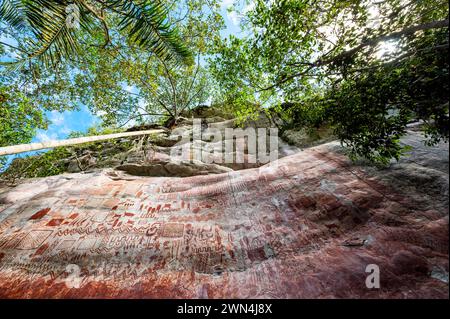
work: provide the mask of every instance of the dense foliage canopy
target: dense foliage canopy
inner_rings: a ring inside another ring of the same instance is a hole
[[[351,148],[351,154],[355,157],[361,155],[380,163],[386,163],[391,158],[398,158],[402,150],[398,139],[404,134],[406,125],[410,120],[420,119],[426,122],[425,130],[432,142],[448,138],[448,2],[443,0],[420,1],[398,0],[374,1],[332,1],[290,0],[271,1],[257,0],[244,23],[250,34],[244,38],[230,37],[216,44],[216,54],[212,59],[212,70],[220,85],[224,99],[235,104],[237,113],[246,116],[246,100],[272,106],[280,112],[284,118],[290,119],[290,126],[311,125],[327,122],[334,127],[338,137]]]
[[[362,156],[376,163],[386,164],[393,158],[397,159],[406,150],[399,141],[409,122],[421,120],[430,145],[449,138],[448,71],[448,2],[441,0],[276,0],[236,0],[234,10],[241,18],[242,34],[223,37],[224,20],[220,13],[222,3],[217,0],[119,0],[114,1],[92,0],[55,1],[1,0],[0,7],[2,42],[0,48],[2,71],[0,78],[1,115],[5,118],[0,135],[0,146],[30,141],[37,129],[46,127],[45,111],[77,109],[82,103],[103,120],[103,125],[113,128],[157,121],[174,124],[184,111],[209,101],[230,106],[240,121],[257,116],[262,109],[284,120],[283,129],[329,126],[348,148],[353,159]]]
[[[19,91],[8,90],[4,87],[0,87],[0,147],[9,145],[29,143],[34,136],[37,128],[45,129],[48,123],[43,116],[42,112],[31,103],[24,94]],[[0,171],[6,160],[4,157],[0,157]]]
[[[42,105],[50,103],[54,109],[69,108],[74,109],[83,103],[104,120],[106,125],[124,125],[133,121],[149,122],[156,116],[178,117],[181,111],[208,99],[210,86],[206,70],[200,66],[200,56],[210,50],[211,40],[219,38],[219,31],[223,25],[223,18],[217,13],[220,7],[217,1],[205,0],[159,1],[74,1],[80,9],[80,29],[67,28],[64,22],[68,16],[63,9],[73,1],[59,1],[53,6],[53,1],[41,1],[41,6],[48,6],[57,18],[43,21],[47,16],[38,15],[34,4],[28,1],[5,1],[1,14],[9,27],[2,30],[8,36],[16,40],[19,45],[11,50],[13,56],[26,52],[26,57],[18,60],[26,63],[12,63],[20,68],[9,68],[8,78],[3,78],[4,82],[25,88],[32,97],[39,99],[38,104]],[[21,9],[31,11],[25,15],[39,21],[30,23],[35,37],[24,31],[19,21]],[[52,24],[62,26],[69,33],[59,35],[49,43],[53,31]],[[33,51],[28,45],[30,37],[40,39],[39,44],[48,50],[37,49]],[[18,9],[8,10],[8,3],[17,3]]]

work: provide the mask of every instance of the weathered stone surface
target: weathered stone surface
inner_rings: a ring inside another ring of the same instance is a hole
[[[85,174],[69,174],[27,181],[14,188],[0,186],[0,297],[9,298],[277,298],[448,298],[448,206],[448,170],[440,169],[448,160],[448,144],[440,145],[439,150],[431,150],[433,161],[425,157],[418,161],[414,157],[426,148],[418,143],[412,157],[381,171],[366,167],[352,165],[339,151],[337,142],[313,148],[279,160],[277,165],[213,175],[182,178],[131,176],[111,169]],[[368,289],[365,284],[368,264],[376,264],[380,267],[381,289]]]
[[[214,164],[204,164],[195,160],[193,164],[189,164],[185,161],[174,161],[171,157],[172,154],[177,154],[186,143],[191,143],[190,139],[185,136],[191,136],[193,129],[191,120],[184,119],[171,131],[166,132],[150,138],[145,145],[143,144],[130,150],[122,155],[122,162],[116,168],[138,176],[158,176],[162,177],[173,176],[185,177],[190,176],[212,174],[218,174],[234,170],[239,170],[259,167],[265,164],[256,159],[250,160],[251,157],[256,158],[256,154],[248,154],[248,148],[244,138],[240,137],[230,140],[225,139],[219,142],[195,141],[192,144],[185,152],[183,159],[188,160],[195,159],[194,152],[211,152],[218,147],[222,150],[220,153],[214,156]],[[273,149],[278,149],[279,157],[283,157],[297,153],[299,149],[286,143],[279,138],[277,140],[279,145],[271,146],[269,137],[266,138],[267,143],[266,147],[267,151]],[[224,120],[220,122],[212,122],[219,118],[215,118],[203,119],[203,129],[208,128],[218,129],[225,138],[225,129],[235,127],[235,120]],[[225,159],[226,153],[236,159],[236,146],[239,142],[243,144],[245,153],[243,162],[235,161],[226,164]],[[270,122],[265,116],[258,122],[249,122],[246,126],[251,127],[259,125],[265,125],[270,126]],[[231,143],[232,147],[232,151],[228,152],[225,147],[226,143]],[[100,164],[99,167],[105,167]]]
[[[248,148],[244,137],[240,136],[235,138],[226,136],[225,130],[229,128],[235,128],[236,124],[234,119],[227,120],[222,117],[215,116],[201,119],[201,131],[205,132],[206,127],[220,132],[224,140],[205,135],[202,140],[196,139],[191,146],[185,147],[187,143],[191,143],[191,137],[193,130],[193,119],[182,118],[171,130],[163,128],[164,132],[147,136],[130,137],[96,143],[90,143],[67,148],[67,156],[55,160],[58,168],[57,172],[66,172],[70,173],[89,172],[106,168],[116,168],[138,176],[178,176],[185,177],[189,176],[224,173],[233,170],[239,170],[259,167],[265,164],[268,160],[262,160],[254,154],[248,154]],[[50,171],[35,169],[31,172],[22,173],[21,159],[16,159],[11,165],[11,170],[1,175],[0,179],[14,184],[21,175],[30,176],[46,176]],[[284,142],[280,138],[276,139],[279,143],[273,144],[267,136],[266,143],[266,152],[278,149],[279,158],[297,153],[299,149]],[[235,159],[238,152],[238,143],[244,145],[244,161],[226,161],[225,159],[228,155]],[[247,126],[257,128],[272,125],[266,116],[257,122],[248,122]],[[148,129],[162,128],[158,125],[144,125],[130,128],[129,131]],[[209,161],[194,154],[211,153],[214,159]],[[182,160],[199,159],[208,164],[197,162],[190,164]],[[183,149],[183,157],[174,158],[173,154],[179,153],[180,149]],[[214,152],[215,148],[219,148],[220,152]],[[206,108],[203,112],[210,113]],[[226,149],[225,145],[232,145]],[[29,164],[24,167],[31,167]]]
[[[75,158],[70,161],[67,170],[67,172],[72,173],[80,172],[85,170],[96,165],[97,159],[94,157],[89,153],[80,157]]]
[[[292,145],[302,148],[306,148],[319,145],[328,142],[332,141],[336,139],[331,128],[325,126],[314,130],[304,128],[300,128],[295,130],[287,130],[283,132],[282,138],[287,142]]]
[[[158,176],[166,177],[170,176],[177,177],[186,177],[199,175],[218,174],[225,173],[233,170],[232,169],[214,164],[207,164],[197,161],[188,161],[160,160],[158,161],[152,161],[145,164],[124,164],[117,167],[118,170],[124,171],[132,175],[141,176]]]

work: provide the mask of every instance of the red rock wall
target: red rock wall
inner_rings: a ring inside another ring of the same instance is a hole
[[[3,195],[3,204],[0,208],[0,298],[406,298],[448,298],[448,284],[436,274],[448,274],[448,210],[433,201],[422,207],[417,201],[422,195],[418,187],[399,192],[386,180],[361,168],[350,166],[346,159],[322,146],[280,160],[278,167],[267,167],[217,175],[182,178],[160,178],[122,177],[108,171],[100,173],[66,175],[28,182]],[[376,264],[380,267],[381,289],[368,289],[365,284],[367,264]]]

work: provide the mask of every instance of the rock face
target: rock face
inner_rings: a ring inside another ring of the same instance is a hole
[[[129,137],[69,147],[65,149],[64,157],[51,160],[58,165],[52,165],[62,169],[57,172],[77,173],[82,172],[91,172],[95,170],[107,168],[115,168],[136,176],[181,177],[224,173],[235,170],[260,167],[268,161],[262,161],[254,154],[244,154],[245,161],[228,163],[224,160],[226,156],[236,157],[238,143],[244,145],[246,153],[250,153],[245,143],[246,136],[229,136],[225,134],[226,129],[236,128],[235,120],[216,117],[202,118],[199,127],[204,139],[196,137],[192,143],[191,139],[194,131],[192,119],[181,118],[175,127],[171,129],[153,125],[147,125],[131,128],[130,131],[152,129],[159,129],[165,132],[148,136]],[[9,166],[14,168],[1,175],[0,179],[15,181],[23,175],[30,177],[45,176],[49,170],[41,174],[37,172],[43,167],[24,163],[22,159],[18,158]],[[270,150],[276,150],[281,158],[300,151],[297,147],[286,144],[281,138],[275,138],[273,143],[268,133],[266,140],[266,153]],[[254,129],[271,127],[270,121],[265,117],[261,115],[262,121],[247,124],[246,128],[250,127]],[[199,157],[194,155],[200,153],[212,154],[214,161],[200,161]],[[221,139],[217,140],[212,139],[213,136],[207,136],[207,129],[218,133]],[[33,167],[33,175],[28,175],[23,171],[28,167]],[[183,156],[177,158],[172,155],[182,151]],[[248,159],[255,158],[254,162]],[[228,143],[231,147],[226,149]]]
[[[283,132],[283,139],[292,145],[295,145],[301,148],[305,148],[319,145],[328,142],[332,141],[336,139],[332,133],[332,129],[328,127],[324,127],[313,130],[302,128],[295,130],[287,130]]]
[[[213,175],[181,178],[133,176],[111,169],[82,174],[69,174],[27,181],[14,188],[0,187],[0,298],[448,298],[448,145],[427,149],[417,142],[411,157],[383,171],[350,164],[336,143],[329,143],[282,158],[274,164],[256,168]],[[380,288],[367,288],[366,281],[375,264],[380,273]],[[414,142],[419,141],[414,132],[407,137]],[[430,155],[431,161],[422,156],[426,150]]]
[[[118,170],[124,171],[132,175],[143,176],[170,176],[185,177],[201,175],[218,174],[232,171],[232,169],[223,166],[212,164],[208,164],[198,161],[185,161],[163,160],[154,160],[147,163],[136,163],[124,164],[117,167]]]

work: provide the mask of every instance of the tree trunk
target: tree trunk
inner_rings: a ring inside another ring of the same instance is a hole
[[[4,147],[0,148],[0,156],[16,154],[26,152],[52,148],[65,146],[69,146],[87,143],[119,138],[126,137],[155,134],[163,132],[165,131],[160,129],[158,130],[151,130],[119,133],[104,135],[83,137],[64,140],[51,141],[39,143],[24,144]]]

